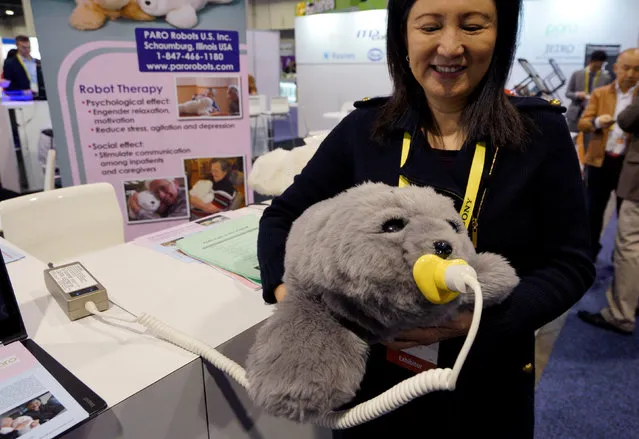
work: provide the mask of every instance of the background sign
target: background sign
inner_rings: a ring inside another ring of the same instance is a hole
[[[206,3],[194,17],[172,15],[168,23],[165,15],[171,11],[147,6],[150,2],[132,2],[126,8],[110,11],[108,18],[102,9],[89,7],[90,0],[79,2],[68,0],[32,0],[32,4],[52,118],[54,135],[64,185],[109,181],[115,188],[127,226],[125,232],[128,239],[207,215],[216,211],[241,207],[251,200],[244,181],[250,162],[250,133],[247,106],[248,101],[245,8],[243,0],[234,0],[227,4]]]
[[[296,18],[295,36],[296,40],[296,60],[298,64],[321,63],[344,63],[348,64],[385,62],[386,52],[386,32],[387,14],[385,10],[368,11],[325,14]]]
[[[585,6],[577,0],[524,1],[523,26],[519,36],[517,51],[517,58],[526,58],[543,78],[553,71],[548,59],[555,59],[568,81],[573,72],[584,68],[584,60],[587,55],[587,45],[594,42],[603,45],[613,45],[624,49],[637,46],[637,23],[627,18],[639,16],[639,3],[635,0],[593,0]],[[512,71],[509,85],[512,86],[525,78],[526,74],[520,66],[516,64]],[[565,88],[561,88],[556,94],[565,101]],[[610,69],[615,61],[611,60]]]

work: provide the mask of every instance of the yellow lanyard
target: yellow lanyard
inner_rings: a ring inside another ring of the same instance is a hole
[[[18,59],[24,70],[29,81],[31,82],[31,77],[29,72],[26,66],[23,61],[22,57],[18,54],[16,56]]]
[[[589,84],[590,70],[586,68],[585,75],[585,90],[584,90],[586,94],[589,94],[590,90],[589,89]],[[601,71],[598,71],[594,79],[593,84],[593,88],[597,88],[594,86],[597,84]]]
[[[478,194],[484,167],[486,152],[486,144],[482,142],[477,143],[470,172],[463,204],[460,213],[467,229],[469,228],[477,199]],[[411,143],[411,138],[410,134],[406,132],[403,138],[401,158],[400,165],[403,167],[408,157]],[[409,186],[410,182],[402,175],[399,176],[399,187]]]

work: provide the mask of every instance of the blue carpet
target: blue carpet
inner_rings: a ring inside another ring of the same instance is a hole
[[[548,364],[544,370],[536,392],[536,439],[564,438],[585,439],[638,439],[639,433],[639,331],[630,337],[599,329],[583,322],[575,315],[578,310],[598,311],[606,304],[605,292],[610,284],[613,271],[611,260],[616,229],[616,218],[612,218],[605,231],[602,242],[603,246],[597,265],[597,278],[593,286],[576,306],[572,308],[553,348]]]

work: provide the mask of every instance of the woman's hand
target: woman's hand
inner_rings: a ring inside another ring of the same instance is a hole
[[[401,333],[395,340],[383,344],[394,350],[401,350],[420,345],[426,346],[449,339],[461,336],[465,336],[468,332],[473,315],[472,311],[462,311],[455,319],[444,323],[437,327],[418,328]]]
[[[284,284],[281,284],[275,289],[274,294],[277,301],[278,302],[280,302],[285,297],[287,292]]]

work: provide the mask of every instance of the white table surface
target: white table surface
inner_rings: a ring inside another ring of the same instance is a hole
[[[127,311],[137,316],[143,312],[152,315],[167,324],[213,347],[218,346],[264,320],[272,314],[274,307],[264,304],[260,290],[252,290],[227,276],[204,264],[183,262],[165,254],[129,242],[78,258],[108,291],[110,300]],[[252,213],[261,214],[261,210],[248,208]]]
[[[25,254],[25,258],[6,264],[12,282],[28,335],[58,361],[92,389],[112,407],[196,359],[196,356],[170,344],[157,339],[105,324],[91,317],[71,322],[49,293],[44,283],[43,272],[46,268],[45,264],[0,238],[3,244]],[[109,315],[131,317],[128,313],[113,304],[108,311]]]

